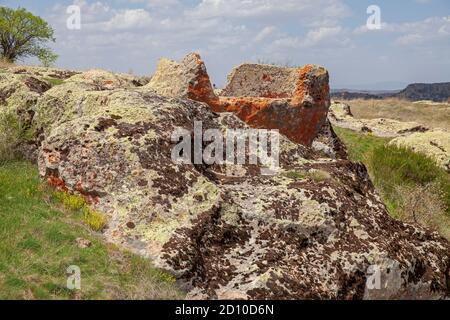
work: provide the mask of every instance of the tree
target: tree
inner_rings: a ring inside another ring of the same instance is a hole
[[[50,41],[54,42],[54,31],[46,21],[23,8],[19,8],[15,10],[6,7],[0,6],[0,57],[10,63],[29,57],[37,57],[43,64],[48,66],[55,62],[58,56],[51,51],[45,44]]]

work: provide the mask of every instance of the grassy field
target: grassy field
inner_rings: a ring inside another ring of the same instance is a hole
[[[421,154],[416,153],[409,150],[387,145],[388,139],[375,137],[370,135],[357,133],[351,130],[335,127],[335,131],[347,146],[350,160],[363,162],[367,167],[372,180],[383,199],[391,215],[395,218],[424,225],[437,231],[450,240],[450,175],[436,165],[433,160]]]
[[[365,100],[359,99],[347,101],[341,101],[351,106],[351,110],[355,118],[363,119],[386,118],[402,121],[413,121],[434,128],[441,128],[450,130],[450,104],[422,103],[415,103],[404,100],[389,98],[391,99],[375,100]]]
[[[92,231],[84,222],[83,210],[68,210],[60,201],[61,197],[41,184],[35,167],[25,162],[10,162],[0,165],[0,299],[177,299],[185,297],[176,287],[174,278],[152,267],[150,261],[119,249],[112,245],[103,242],[101,235]],[[81,271],[81,290],[67,290],[67,268],[72,265],[78,266]],[[91,247],[80,248],[76,241],[77,237],[91,241]]]

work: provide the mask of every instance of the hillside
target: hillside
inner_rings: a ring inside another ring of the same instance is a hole
[[[444,102],[450,100],[450,82],[446,83],[434,83],[430,84],[422,83],[411,84],[401,91],[371,91],[351,90],[347,89],[343,90],[331,90],[331,98],[337,100],[354,100],[358,99],[365,100],[379,100],[387,98],[397,98],[412,101],[423,101],[425,100],[437,102]]]
[[[398,93],[393,95],[393,97],[414,101],[429,100],[437,102],[442,102],[447,101],[450,97],[450,81],[445,83],[435,83],[431,84],[421,83],[412,84],[408,85],[405,89]]]

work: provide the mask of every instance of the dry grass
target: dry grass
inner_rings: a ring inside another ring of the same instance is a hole
[[[387,118],[402,121],[413,121],[434,128],[441,128],[450,130],[450,104],[440,103],[431,103],[425,102],[415,103],[401,99],[389,98],[390,99],[376,100],[365,100],[359,99],[347,101],[341,101],[351,106],[351,110],[355,118],[365,119],[382,118]]]
[[[401,220],[412,223],[418,223],[439,232],[443,236],[450,240],[450,218],[446,213],[446,206],[443,200],[445,196],[439,186],[435,184],[430,183],[423,186],[417,185],[413,187],[398,186],[394,189],[399,201],[399,211]]]
[[[14,64],[5,60],[1,58],[0,59],[0,69],[4,69],[9,68],[14,66]]]

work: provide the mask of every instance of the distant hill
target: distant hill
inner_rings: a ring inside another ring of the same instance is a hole
[[[450,81],[445,83],[436,83],[430,84],[420,83],[412,84],[408,85],[405,89],[394,95],[396,97],[413,101],[427,100],[431,100],[437,102],[442,102],[447,101],[450,97]]]
[[[339,90],[335,91],[332,91],[330,95],[332,99],[349,100],[359,99],[368,100],[375,99],[373,100],[378,100],[383,99],[382,95],[360,92],[344,91]]]
[[[369,99],[379,100],[388,97],[392,97],[414,101],[429,100],[437,102],[444,102],[450,100],[450,81],[445,83],[436,83],[428,84],[422,83],[410,84],[405,89],[396,91],[368,90],[337,89],[331,90],[331,98],[334,99],[349,100],[358,99],[371,100]]]

